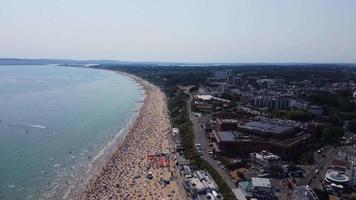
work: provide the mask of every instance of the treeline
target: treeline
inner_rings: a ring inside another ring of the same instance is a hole
[[[176,90],[175,94],[168,101],[168,107],[173,126],[179,128],[180,132],[180,136],[182,140],[182,144],[184,155],[186,158],[190,160],[192,164],[197,166],[198,168],[207,170],[212,176],[215,181],[219,187],[221,193],[225,199],[236,199],[232,191],[217,171],[205,160],[201,158],[195,147],[194,142],[194,137],[193,126],[189,118],[189,115],[187,109],[187,104],[188,96],[180,90]]]
[[[97,66],[97,68],[102,68],[106,69],[123,71],[129,73],[134,74],[143,78],[159,86],[168,87],[179,85],[199,85],[206,82],[205,81],[207,77],[211,76],[211,72],[209,68],[195,67],[168,66],[128,66],[107,65]]]

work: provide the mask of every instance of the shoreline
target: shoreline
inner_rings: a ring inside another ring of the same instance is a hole
[[[118,141],[114,142],[117,147],[113,146],[112,154],[107,157],[101,168],[97,168],[96,172],[87,183],[83,192],[79,195],[79,199],[87,200],[94,199],[134,199],[138,198],[145,199],[185,199],[178,185],[175,164],[175,157],[173,151],[170,134],[171,130],[171,126],[167,110],[166,98],[163,92],[157,87],[147,81],[128,73],[113,71],[130,78],[142,86],[145,92],[145,96],[142,103],[139,107],[137,112],[125,131],[126,132],[122,137],[120,134]],[[168,158],[169,166],[159,167],[148,160],[148,155],[165,155],[165,159]],[[146,177],[148,173],[152,174],[153,178],[148,180]]]
[[[128,74],[123,73],[111,70],[106,70],[108,71],[117,74],[128,77],[137,84],[140,86],[139,90],[144,91],[141,98],[137,101],[135,109],[130,117],[123,127],[119,130],[112,140],[107,143],[93,158],[87,165],[86,169],[81,171],[78,175],[74,177],[72,175],[72,179],[68,179],[65,182],[69,185],[62,187],[58,190],[54,191],[54,196],[50,195],[50,198],[67,200],[65,199],[80,199],[87,187],[91,182],[105,166],[112,157],[119,147],[123,145],[126,137],[136,121],[139,116],[145,100],[147,96],[147,92],[144,88],[142,84]],[[98,70],[105,70],[107,69],[95,69]]]

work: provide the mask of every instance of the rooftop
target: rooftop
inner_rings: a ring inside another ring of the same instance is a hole
[[[255,153],[249,154],[256,158],[262,160],[277,160],[281,158],[279,156],[272,153],[265,151],[260,152],[262,153]]]
[[[179,129],[177,128],[172,128],[172,134],[179,134]]]
[[[253,130],[253,129],[258,131],[265,132],[273,133],[277,134],[281,134],[290,130],[294,129],[295,127],[285,124],[275,122],[267,121],[250,121],[240,125],[241,128],[245,128]]]
[[[239,187],[246,191],[247,190],[253,189],[252,188],[253,186],[251,181],[242,181],[240,182],[239,183]]]
[[[325,178],[330,181],[338,183],[347,183],[350,179],[350,177],[343,173],[339,171],[335,170],[328,170],[326,174],[325,173]]]
[[[212,95],[197,95],[197,98],[205,101],[211,100],[213,97]]]
[[[251,178],[251,180],[253,187],[266,187],[271,188],[271,184],[269,179],[267,178],[262,178],[255,177]]]
[[[237,140],[236,136],[233,131],[221,131],[217,133],[219,138],[222,140],[220,141],[227,142],[233,142]]]
[[[335,159],[331,162],[331,166],[338,167],[346,167],[347,166],[347,162],[342,160]]]
[[[217,119],[218,122],[225,123],[236,123],[240,122],[236,119],[221,118]]]
[[[212,96],[213,95],[197,95],[197,98],[204,101],[216,100],[217,101],[227,102],[227,103],[231,101],[229,100],[228,100]]]

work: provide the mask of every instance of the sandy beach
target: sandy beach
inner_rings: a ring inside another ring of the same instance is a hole
[[[146,81],[132,75],[124,74],[134,79],[144,87],[146,95],[143,104],[139,110],[139,114],[135,121],[129,130],[123,142],[118,145],[117,149],[101,171],[97,173],[89,183],[86,189],[80,198],[84,200],[127,199],[186,199],[182,190],[178,183],[178,175],[175,167],[173,149],[171,141],[171,127],[164,93],[156,87]]]

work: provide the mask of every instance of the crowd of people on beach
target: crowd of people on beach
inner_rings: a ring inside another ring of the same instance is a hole
[[[156,87],[141,79],[134,78],[144,86],[146,93],[146,97],[135,122],[129,131],[123,143],[118,145],[118,149],[108,161],[106,165],[101,172],[96,175],[87,187],[81,199],[95,200],[99,199],[184,199],[178,185],[175,175],[175,165],[157,166],[150,164],[149,155],[164,154],[169,154],[172,150],[170,143],[170,134],[171,128],[164,93]]]

